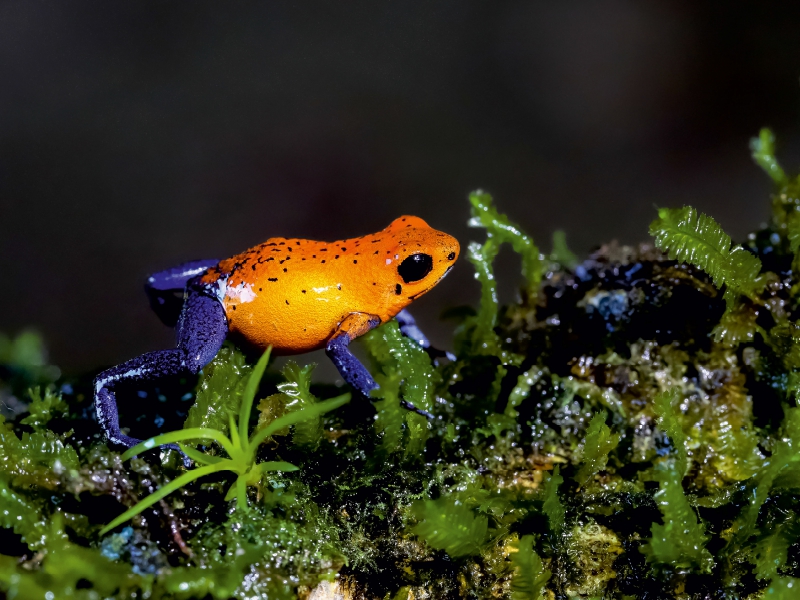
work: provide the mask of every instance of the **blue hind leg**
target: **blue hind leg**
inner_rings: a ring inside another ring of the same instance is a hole
[[[103,372],[96,378],[94,384],[96,412],[100,425],[111,443],[131,447],[141,441],[121,432],[114,389],[119,383],[123,385],[154,380],[161,377],[186,373],[197,373],[212,360],[221,346],[228,332],[227,321],[222,304],[205,289],[189,286],[186,300],[177,325],[177,348],[147,353]]]
[[[170,327],[174,327],[180,315],[184,300],[183,293],[190,280],[212,267],[217,265],[219,261],[211,259],[188,262],[176,267],[150,275],[145,283],[145,290],[148,296],[151,307],[163,323]]]
[[[418,343],[428,354],[435,364],[438,358],[445,357],[451,361],[455,361],[456,357],[452,353],[437,349],[432,346],[427,338],[417,325],[415,320],[407,309],[403,309],[394,317],[398,322],[400,330],[402,334]]]

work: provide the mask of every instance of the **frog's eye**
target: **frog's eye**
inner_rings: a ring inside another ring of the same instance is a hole
[[[406,284],[418,281],[422,279],[430,273],[433,267],[433,259],[429,254],[419,253],[408,256],[398,267],[398,272]]]

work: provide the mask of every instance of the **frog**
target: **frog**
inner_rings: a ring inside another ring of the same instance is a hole
[[[116,386],[149,383],[162,377],[201,373],[227,340],[261,351],[271,348],[273,355],[296,355],[323,348],[345,382],[359,394],[368,398],[379,385],[349,347],[354,339],[395,318],[401,332],[434,356],[453,356],[433,348],[406,307],[439,283],[452,269],[461,249],[456,238],[430,227],[422,218],[405,214],[380,231],[360,237],[331,242],[275,237],[225,260],[194,260],[149,276],[144,287],[154,310],[164,323],[176,328],[176,347],[144,354],[101,372],[94,380],[94,403],[99,424],[110,443],[130,448],[142,441],[121,431],[115,392]],[[431,414],[404,400],[403,407],[432,419]]]

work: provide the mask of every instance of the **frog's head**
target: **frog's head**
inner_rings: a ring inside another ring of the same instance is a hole
[[[399,305],[404,306],[425,293],[432,288],[450,271],[459,255],[460,247],[458,241],[450,235],[431,228],[423,219],[413,216],[402,216],[395,220],[383,231],[390,235],[383,238],[388,242],[385,261],[386,267],[392,269],[396,283],[394,289]]]

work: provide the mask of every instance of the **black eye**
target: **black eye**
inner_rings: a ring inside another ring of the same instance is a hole
[[[403,279],[405,283],[412,283],[420,280],[430,273],[433,267],[433,261],[431,255],[419,253],[408,256],[398,267],[398,273]]]

